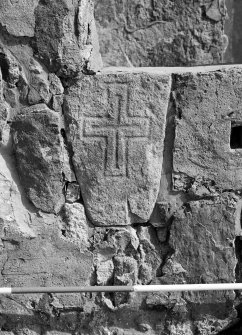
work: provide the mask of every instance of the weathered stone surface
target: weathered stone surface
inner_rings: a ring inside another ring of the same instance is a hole
[[[6,29],[8,33],[14,36],[18,36],[33,37],[35,33],[35,10],[38,4],[39,0],[3,0],[0,4],[0,21],[2,26]]]
[[[225,0],[209,0],[205,1],[201,0],[191,3],[191,1],[162,0],[158,1],[144,0],[143,1],[135,0],[131,1],[127,0],[106,0],[100,1],[96,0],[95,9],[95,16],[100,40],[101,52],[105,66],[186,66],[206,64],[217,64],[222,62],[224,49],[227,47],[227,36],[225,36],[223,31],[226,14]]]
[[[114,265],[112,260],[106,260],[108,261],[104,261],[98,262],[96,269],[97,275],[97,284],[100,285],[108,285],[111,281],[112,283],[114,270]]]
[[[11,284],[13,286],[57,286],[78,285],[85,284],[89,278],[92,264],[92,256],[89,252],[82,253],[78,247],[71,243],[61,238],[56,232],[57,227],[54,229],[44,229],[42,226],[42,233],[35,237],[29,238],[25,238],[18,233],[8,229],[2,238],[4,242],[5,251],[7,258],[1,260],[2,271],[1,276],[1,285]]]
[[[63,169],[62,155],[61,138],[59,126],[59,119],[58,114],[52,111],[45,104],[41,104],[23,109],[14,119],[12,123],[12,129],[14,144],[14,149],[17,167],[21,182],[30,201],[38,208],[48,212],[59,212],[65,201],[63,187],[62,173]]]
[[[234,25],[234,15],[235,15],[239,16],[239,12],[238,9],[235,13],[234,9],[235,1],[233,0],[225,0],[226,5],[227,9],[227,14],[228,18],[225,22],[224,30],[226,35],[228,38],[228,45],[224,55],[224,62],[227,63],[234,63],[233,57],[234,49],[234,35],[237,29],[237,27],[238,26]]]
[[[242,60],[241,53],[241,42],[242,38],[241,33],[241,26],[242,28],[240,17],[241,17],[242,9],[242,5],[240,1],[234,0],[226,0],[226,4],[228,9],[229,19],[228,21],[227,19],[227,23],[225,26],[225,31],[229,38],[229,41],[228,48],[225,55],[225,61],[229,63],[241,64],[241,58]]]
[[[74,203],[72,204],[66,203],[63,208],[63,218],[62,235],[73,242],[74,243],[80,246],[81,249],[85,250],[89,245],[88,238],[89,240],[89,231],[84,209],[83,205],[79,203]]]
[[[19,72],[25,72],[27,78],[29,79],[28,73],[31,67],[28,63],[29,57],[34,57],[36,61],[40,66],[45,65],[47,71],[56,73],[63,78],[72,77],[76,75],[80,72],[93,73],[101,69],[102,64],[93,13],[94,7],[92,0],[75,1],[63,0],[53,0],[49,1],[41,0],[2,0],[0,6],[1,43],[17,60],[17,65],[16,70]],[[5,71],[10,70],[5,67]]]
[[[235,226],[236,197],[228,193],[224,193],[223,195],[215,200],[208,200],[192,201],[184,205],[184,209],[177,216],[172,224],[170,234],[170,244],[174,251],[172,258],[173,262],[177,262],[183,270],[183,275],[179,274],[180,277],[179,282],[196,283],[213,283],[234,282],[235,278],[235,267],[237,262],[234,248]],[[206,315],[222,320],[227,318],[233,314],[233,307],[234,293],[228,292],[188,293],[183,296],[191,310],[191,316],[193,320],[199,320],[203,315],[206,310]],[[177,271],[173,271],[173,281],[178,280]]]
[[[27,238],[32,238],[36,236],[35,232],[33,230],[30,225],[30,220],[31,222],[29,211],[31,212],[33,209],[26,198],[23,188],[19,181],[18,176],[16,169],[15,164],[10,148],[3,144],[0,147],[0,208],[1,206],[0,215],[0,239],[4,237],[5,230],[9,227],[14,227],[15,231],[20,233]],[[0,246],[4,246],[2,240],[0,240]]]
[[[115,73],[82,78],[78,83],[70,88],[67,93],[65,107],[65,116],[67,128],[67,137],[73,152],[72,158],[78,182],[81,188],[84,201],[88,216],[93,224],[105,226],[114,225],[127,225],[134,222],[144,222],[148,221],[155,203],[159,186],[162,162],[163,146],[167,108],[170,90],[170,75],[141,73],[135,75],[122,73]]]
[[[196,330],[198,335],[213,335],[220,334],[220,330],[221,331],[225,328],[228,323],[229,320],[221,320],[209,317],[207,317],[202,320],[197,322],[196,325]],[[226,329],[224,334],[224,332],[221,332],[221,335],[223,334],[226,335]],[[228,331],[227,335],[233,332]],[[219,330],[219,334],[218,332]]]
[[[74,203],[78,201],[80,201],[81,196],[80,191],[80,187],[77,182],[67,182],[65,195],[66,201],[66,202],[70,203]]]
[[[90,70],[95,71],[101,68],[101,59],[97,49],[98,47],[95,36],[95,24],[93,14],[93,0],[86,0],[79,2],[76,0],[73,2],[62,0],[63,1],[53,0],[51,1],[40,1],[35,11],[36,21],[35,35],[37,50],[39,57],[52,72],[58,71],[63,76],[72,76],[76,74],[82,69],[86,71]],[[89,64],[90,69],[87,67],[90,57],[93,64]],[[94,53],[97,58],[94,62],[93,58]]]
[[[242,175],[241,171],[242,152],[241,131],[242,127],[241,98],[242,87],[241,83],[242,75],[242,71],[240,67],[231,69],[204,73],[190,73],[177,75],[174,91],[174,97],[177,115],[176,122],[176,134],[174,147],[173,164],[173,177],[174,189],[179,190],[189,190],[198,196],[205,196],[211,193],[215,195],[217,190],[224,190],[228,189],[239,190],[242,186]]]

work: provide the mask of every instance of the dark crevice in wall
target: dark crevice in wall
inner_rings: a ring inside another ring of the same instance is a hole
[[[65,112],[64,112],[66,104],[65,105],[65,101],[62,106],[63,128],[62,126],[61,131],[61,135],[63,139],[65,147],[67,151],[69,157],[69,161],[70,167],[74,174],[76,179],[75,183],[79,185],[79,188],[80,190],[78,202],[82,204],[84,207],[85,208],[84,200],[83,199],[81,187],[79,183],[78,184],[78,180],[72,158],[74,155],[73,148],[72,150],[72,145],[69,140],[68,142],[67,129],[65,116]],[[73,181],[66,181],[65,185],[66,191],[72,182]],[[88,218],[87,212],[86,215]]]
[[[171,88],[170,99],[167,111],[166,124],[165,136],[164,143],[163,162],[162,169],[162,175],[164,175],[167,180],[168,188],[169,186],[170,191],[172,191],[172,182],[173,160],[173,152],[175,137],[175,121],[176,111],[175,98],[173,92],[175,88],[176,82],[176,75],[172,74],[171,79]]]
[[[7,82],[8,81],[9,71],[9,65],[6,58],[5,54],[1,53],[0,54],[0,69],[1,67],[2,76],[3,80]]]
[[[79,197],[75,202],[81,203],[84,207],[84,203],[81,191],[80,186],[77,181],[77,180],[73,163],[71,157],[72,157],[70,152],[73,152],[71,151],[70,150],[70,146],[67,139],[66,130],[63,128],[61,128],[60,133],[63,139],[64,144],[66,149],[69,156],[69,161],[70,167],[74,174],[75,175],[76,181],[71,181],[67,180],[65,175],[63,171],[62,173],[64,186],[63,190],[65,195],[65,197],[69,187],[73,186],[78,185],[79,189],[80,189],[79,196]],[[66,202],[68,202],[67,200]]]
[[[230,145],[231,149],[237,149],[242,148],[242,125],[234,124],[232,121],[231,128]]]

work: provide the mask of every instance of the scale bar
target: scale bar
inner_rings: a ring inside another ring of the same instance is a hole
[[[75,286],[67,287],[4,287],[0,288],[0,294],[4,295],[7,294],[24,294],[47,293],[74,293],[97,292],[173,292],[196,291],[215,291],[238,290],[242,290],[242,283],[216,283],[212,284],[184,284],[162,285],[144,285],[122,286],[91,286],[73,287]]]

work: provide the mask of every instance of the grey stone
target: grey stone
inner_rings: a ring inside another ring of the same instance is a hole
[[[47,72],[43,69],[44,68],[32,58],[30,61],[30,79],[29,83],[28,102],[29,105],[34,105],[40,103],[44,103],[49,104],[51,97],[54,92],[50,88],[50,84],[53,84],[49,80]]]
[[[94,34],[96,34],[93,12],[93,0],[85,0],[81,2],[76,1],[64,1],[53,0],[51,1],[41,1],[36,8],[35,13],[35,18],[36,24],[35,29],[35,33],[37,52],[40,58],[51,72],[57,72],[62,76],[67,77],[77,75],[81,70],[94,72],[100,69],[102,65],[97,43]],[[90,64],[88,59],[91,59]]]
[[[85,250],[89,245],[89,233],[88,224],[86,219],[85,212],[83,205],[79,203],[74,203],[72,204],[66,203],[63,208],[63,219],[64,223],[62,227],[62,234],[68,239],[80,246],[81,249]]]
[[[168,323],[168,327],[167,325],[169,335],[193,335],[193,325],[191,321],[181,322],[176,322],[172,321]]]
[[[94,225],[104,226],[115,225],[126,225],[136,222],[144,222],[148,221],[154,207],[159,188],[162,161],[166,114],[170,90],[170,76],[163,74],[145,74],[141,72],[135,75],[122,73],[104,74],[92,77],[84,77],[75,85],[70,88],[67,93],[64,111],[67,128],[67,137],[74,154],[72,158],[77,179],[81,189],[88,217]]]
[[[0,143],[2,140],[3,134],[3,130],[6,124],[7,120],[9,116],[9,114],[10,106],[6,102],[3,97],[3,88],[4,90],[2,75],[1,68],[0,70]]]
[[[232,136],[232,132],[237,127],[241,127],[242,123],[241,102],[241,86],[242,72],[241,68],[227,69],[218,72],[192,73],[177,75],[174,90],[174,95],[176,106],[177,115],[176,122],[176,131],[173,160],[173,181],[174,189],[188,191],[189,189],[194,190],[198,189],[198,196],[208,195],[208,193],[216,193],[216,190],[223,190],[230,189],[237,190],[241,189],[242,183],[241,163],[242,155],[241,147],[242,147],[241,139]],[[241,128],[237,128],[239,132]]]
[[[42,221],[41,234],[34,238],[25,238],[20,233],[14,232],[11,228],[5,231],[4,242],[10,246],[12,243],[12,248],[5,249],[5,254],[7,251],[7,259],[2,267],[1,284],[6,283],[11,286],[23,286],[27,287],[46,286],[78,286],[85,285],[89,278],[92,266],[93,258],[90,252],[83,253],[79,247],[69,241],[63,239],[59,233],[55,224],[52,227],[44,226]]]
[[[2,26],[5,27],[8,33],[14,36],[23,37],[33,37],[35,33],[35,10],[38,4],[39,0],[3,0],[0,4],[0,21]]]
[[[55,110],[57,112],[62,113],[62,108],[63,102],[64,100],[63,95],[54,95],[52,98],[51,106],[53,110]]]
[[[234,241],[235,235],[235,224],[236,196],[226,193],[214,200],[209,200],[191,201],[184,206],[184,210],[179,213],[172,224],[170,234],[170,238],[169,242],[174,251],[171,261],[177,262],[184,271],[183,282],[194,283],[221,283],[226,282],[230,283],[235,281],[235,268],[237,261],[235,253]],[[192,309],[193,319],[198,319],[204,313],[203,304],[206,306],[206,313],[215,318],[222,319],[228,318],[233,311],[233,307],[234,293],[229,291],[225,293],[220,292],[194,293],[186,293],[182,296],[191,306],[196,307]],[[177,272],[173,267],[174,281],[181,270]],[[219,308],[217,309],[213,308],[216,303]]]
[[[112,260],[108,260],[106,261],[100,262],[98,263],[96,268],[97,278],[97,284],[100,285],[108,285],[111,281],[113,278],[114,269],[114,265]]]
[[[139,249],[141,257],[142,267],[140,270],[142,270],[141,275],[141,279],[143,276],[143,280],[148,281],[149,275],[145,280],[145,273],[148,267],[150,270],[150,276],[154,278],[156,275],[157,271],[162,263],[163,257],[164,257],[161,242],[160,244],[156,230],[151,226],[147,226],[149,227],[139,227],[137,231],[137,233],[140,242]]]
[[[173,309],[177,305],[182,306],[180,305],[186,306],[186,302],[182,297],[182,293],[180,292],[174,292],[160,293],[156,292],[158,293],[151,293],[146,297],[146,301],[145,301],[148,307],[152,309],[155,308],[162,309],[166,308],[167,309]]]
[[[218,332],[222,331],[230,322],[230,320],[224,319],[226,320],[221,320],[209,317],[207,317],[197,322],[196,323],[196,330],[198,334],[199,335],[214,335],[218,334]]]
[[[65,194],[66,202],[71,203],[73,203],[79,201],[81,196],[80,191],[80,187],[77,182],[67,182],[66,190]]]
[[[23,186],[29,199],[37,208],[47,212],[59,212],[65,201],[63,189],[62,173],[63,168],[61,142],[58,113],[51,111],[44,103],[23,109],[14,119],[12,123],[12,131],[14,143],[14,150],[16,158],[17,169]]]
[[[226,16],[225,0],[199,0],[192,3],[183,1],[167,0],[154,1],[144,0],[143,1],[135,0],[130,1],[126,0],[95,0],[95,16],[100,40],[101,52],[105,66],[128,66],[132,67],[147,66],[189,66],[206,64],[218,64],[223,62],[223,54],[227,45],[228,38],[224,33],[224,24]],[[239,15],[235,14],[238,18],[238,25],[240,25],[239,19]],[[240,6],[238,1],[236,9]],[[239,49],[240,42],[236,48]]]
[[[30,224],[30,218],[28,210],[33,210],[28,204],[23,189],[19,182],[17,173],[15,167],[15,162],[12,157],[12,155],[7,153],[0,147],[0,205],[1,209],[0,214],[0,238],[2,239],[4,236],[4,230],[8,227],[12,227],[26,237],[31,238],[35,237],[35,232],[31,229]],[[2,240],[0,240],[0,246],[4,247]]]
[[[123,257],[121,256],[118,256],[114,257],[114,282],[113,280],[114,285],[121,285],[125,286],[134,285],[137,283],[138,275],[138,268],[136,260],[134,258],[127,256]],[[129,299],[129,293],[115,292],[114,295],[113,302],[115,307],[118,307],[120,305],[128,303]]]
[[[136,284],[138,275],[137,264],[137,262],[131,257],[125,256],[127,257],[125,257],[118,256],[114,258],[114,265],[115,269],[114,276],[114,284],[117,285],[132,285]]]
[[[22,327],[15,329],[14,333],[17,335],[40,335],[42,331],[41,326],[35,325],[30,325],[31,329],[26,327]],[[1,335],[1,332],[0,334]]]

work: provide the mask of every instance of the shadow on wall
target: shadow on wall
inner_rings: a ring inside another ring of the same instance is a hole
[[[242,19],[241,21],[242,13],[242,1],[240,0],[234,0],[233,3],[233,11],[232,13],[233,17],[232,36],[231,48],[232,46],[232,62],[235,63],[242,63]]]
[[[224,57],[224,63],[233,64],[242,64],[242,19],[241,21],[242,13],[242,0],[226,0],[226,5],[228,14],[228,18],[225,23],[225,33],[228,37],[229,42]]]

